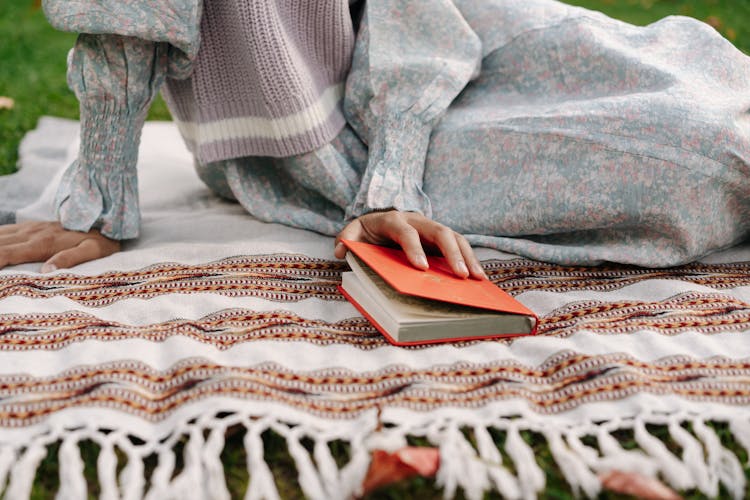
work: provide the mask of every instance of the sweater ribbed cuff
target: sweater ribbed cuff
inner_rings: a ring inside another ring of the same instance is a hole
[[[382,118],[374,128],[375,134],[369,146],[369,154],[368,165],[358,193],[353,203],[348,207],[346,215],[348,220],[358,217],[372,211],[392,208],[403,211],[414,211],[431,218],[432,212],[430,202],[422,190],[425,161],[432,128],[413,115],[405,113]]]

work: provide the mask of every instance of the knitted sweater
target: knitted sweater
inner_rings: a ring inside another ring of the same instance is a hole
[[[285,1],[267,0],[206,2],[201,16],[202,4],[199,0],[161,0],[159,9],[142,9],[137,1],[106,0],[92,1],[44,0],[45,11],[51,23],[59,29],[91,34],[118,34],[150,41],[167,41],[182,52],[182,65],[165,82],[164,95],[189,148],[201,163],[244,156],[290,156],[313,150],[329,142],[346,124],[340,104],[354,45],[354,32],[348,0]]]
[[[59,220],[66,229],[86,231],[94,226],[113,239],[128,239],[138,236],[140,223],[136,164],[141,131],[149,106],[166,80],[168,100],[199,166],[279,154],[291,159],[320,154],[350,125],[365,153],[367,166],[340,177],[333,175],[334,170],[302,170],[296,180],[305,185],[328,183],[322,190],[329,196],[345,187],[351,189],[337,225],[375,209],[392,208],[431,214],[430,202],[421,188],[425,161],[432,130],[451,102],[479,71],[481,62],[481,42],[451,0],[380,0],[364,4],[363,14],[344,19],[344,35],[335,21],[349,14],[350,0],[224,0],[206,3],[199,31],[201,0],[43,0],[49,22],[61,29],[81,32],[68,63],[68,83],[81,103],[81,144],[77,158],[65,172],[59,186],[56,202]],[[218,36],[244,44],[239,48],[219,40]],[[250,16],[242,23],[233,18],[238,12]],[[352,40],[355,21],[361,21],[356,40]],[[332,36],[343,36],[343,42],[334,42]],[[252,109],[263,115],[245,115]],[[266,12],[275,22],[259,15]],[[262,37],[254,31],[268,30]],[[342,153],[331,153],[343,161]]]

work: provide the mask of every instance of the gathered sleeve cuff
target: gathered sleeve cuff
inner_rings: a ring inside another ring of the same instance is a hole
[[[431,214],[430,201],[422,190],[424,164],[432,127],[422,122],[413,115],[405,113],[392,115],[379,121],[379,125],[375,130],[369,145],[369,160],[359,190],[353,203],[349,206],[347,217],[351,219],[375,210],[392,209],[417,212],[427,215]]]
[[[58,189],[56,201],[58,217],[65,229],[82,231],[98,228],[105,236],[118,240],[138,237],[140,220],[138,197],[136,164],[142,128],[149,108],[169,70],[169,44],[152,42],[118,35],[85,35],[80,35],[69,61],[68,82],[80,101],[81,129],[81,140],[78,158],[66,171]]]
[[[381,0],[366,3],[346,87],[344,110],[348,122],[368,146],[368,163],[358,192],[346,213],[348,219],[356,218],[371,211],[391,208],[431,215],[430,201],[422,189],[425,162],[433,129],[454,99],[479,72],[481,61],[481,42],[451,0]]]
[[[82,137],[78,158],[68,167],[59,185],[56,202],[58,218],[65,229],[85,232],[96,227],[107,237],[118,240],[135,238],[139,235],[140,217],[136,167],[138,146],[143,120],[138,116],[133,116],[113,110],[98,112],[88,108],[81,116]]]

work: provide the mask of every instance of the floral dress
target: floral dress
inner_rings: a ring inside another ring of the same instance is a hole
[[[672,16],[647,27],[635,27],[595,12],[549,0],[378,0],[365,3],[343,102],[347,124],[333,141],[315,151],[289,158],[244,157],[197,165],[199,175],[216,194],[235,200],[258,219],[335,235],[353,218],[376,209],[394,208],[422,213],[466,236],[470,243],[563,264],[590,264],[611,261],[650,266],[678,265],[740,242],[750,234],[750,60],[703,22]],[[46,0],[46,14],[57,27],[82,32],[69,63],[69,82],[81,101],[82,146],[79,158],[67,171],[58,193],[59,217],[66,227],[83,231],[98,226],[109,237],[123,239],[137,236],[139,222],[136,173],[137,138],[149,105],[166,78],[185,78],[197,53],[200,4],[196,1],[132,2],[98,1],[99,10],[86,7],[87,2]],[[167,9],[171,23],[161,23]]]

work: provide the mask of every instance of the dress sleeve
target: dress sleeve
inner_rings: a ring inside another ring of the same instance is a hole
[[[57,193],[56,203],[59,221],[66,229],[86,231],[94,227],[112,239],[130,239],[138,236],[140,223],[136,167],[141,131],[149,108],[165,79],[188,77],[199,44],[198,25],[201,4],[199,0],[165,0],[159,3],[145,2],[111,2],[107,0],[44,0],[45,13],[53,26],[63,30],[81,32],[69,56],[68,67],[68,84],[80,101],[81,142],[78,157],[66,170]]]
[[[61,31],[94,34],[116,34],[156,42],[168,42],[192,60],[200,46],[199,26],[203,5],[202,0],[49,0],[42,0],[42,5],[45,15],[52,26]]]
[[[369,158],[359,191],[347,211],[347,218],[354,218],[373,210],[393,208],[406,211],[416,211],[431,217],[430,202],[421,189],[426,155],[432,130],[450,104],[472,78],[478,75],[481,62],[481,42],[451,0],[374,0],[366,3],[347,83],[344,106],[347,121],[369,147]]]
[[[112,239],[127,239],[138,237],[140,222],[136,167],[141,131],[148,109],[167,73],[165,60],[167,45],[116,35],[99,35],[81,34],[69,58],[68,83],[80,101],[81,142],[77,159],[68,167],[59,185],[56,201],[58,217],[65,229],[85,231],[95,227]]]

